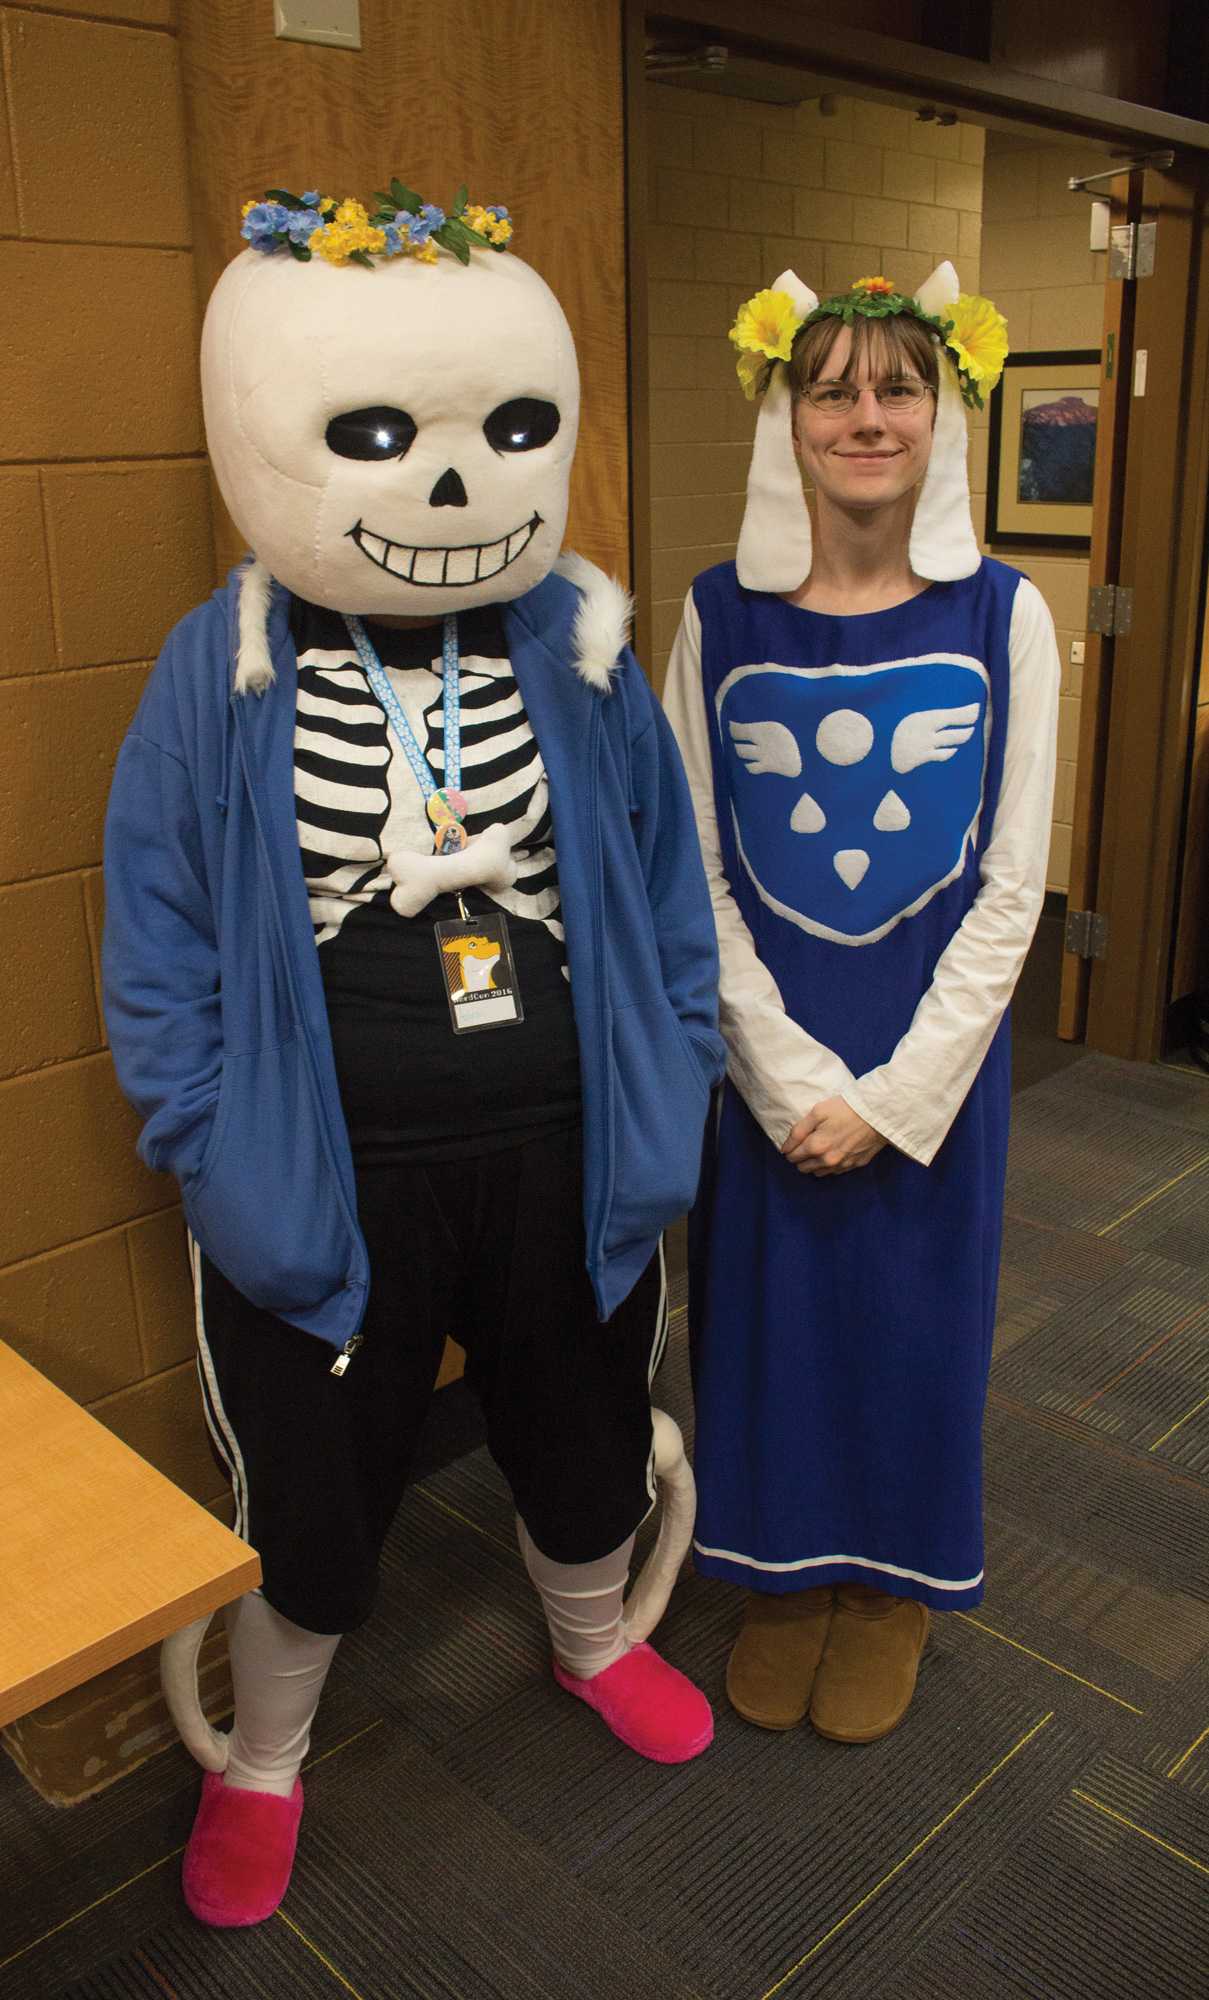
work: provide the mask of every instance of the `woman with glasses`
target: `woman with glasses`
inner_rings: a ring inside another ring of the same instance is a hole
[[[745,1590],[745,1617],[726,1672],[731,1704],[748,1720],[778,1730],[804,1719],[832,1740],[867,1743],[897,1726],[911,1701],[931,1610],[975,1606],[983,1593],[980,1432],[991,1351],[1008,1121],[1009,1047],[1005,1010],[1041,906],[1048,848],[1059,672],[1052,620],[1033,584],[978,552],[970,517],[965,406],[980,405],[1007,354],[1004,322],[987,301],[964,296],[945,264],[915,298],[874,277],[820,304],[791,271],[741,309],[733,331],[744,389],[761,399],[738,557],[695,580],[672,656],[665,699],[689,771],[718,926],[728,1078],[693,1225],[691,1303],[697,1407],[698,1567]]]

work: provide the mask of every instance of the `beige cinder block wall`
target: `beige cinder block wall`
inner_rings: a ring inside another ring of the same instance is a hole
[[[1096,349],[1101,346],[1106,257],[1089,249],[1090,203],[1086,195],[1068,190],[1068,177],[1094,171],[1099,161],[1077,145],[1032,145],[992,131],[987,137],[984,173],[982,274],[984,287],[1007,317],[1013,352]],[[1070,662],[1071,644],[1085,635],[1088,581],[1088,559],[1004,550],[1004,559],[1031,576],[1047,600],[1055,622],[1062,665],[1057,774],[1048,878],[1049,888],[1065,892],[1068,886],[1082,668]]]
[[[118,1092],[105,1046],[99,999],[102,819],[114,757],[164,632],[212,586],[212,541],[196,374],[197,314],[186,187],[183,106],[170,0],[65,0],[55,13],[14,5],[1,10],[5,90],[0,110],[0,571],[0,734],[7,751],[0,815],[0,1126],[0,1335],[202,1502],[217,1502],[222,1486],[197,1421],[191,1320],[174,1183],[145,1171],[134,1156],[136,1121]],[[120,1761],[129,1734],[119,1726],[110,1747]],[[60,1733],[68,1714],[52,1703]]]
[[[768,105],[665,85],[646,86],[650,160],[648,206],[651,420],[653,678],[660,687],[686,590],[701,568],[732,557],[740,523],[755,411],[739,389],[727,332],[739,303],[789,266],[820,295],[879,271],[913,288],[945,257],[952,259],[966,288],[978,289],[984,133],[974,125],[921,122],[907,111],[840,96],[797,106]],[[971,475],[976,494],[985,494],[985,429],[974,440]],[[976,526],[982,527],[982,499],[975,499]]]

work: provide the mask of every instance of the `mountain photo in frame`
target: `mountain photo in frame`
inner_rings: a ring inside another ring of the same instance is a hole
[[[1090,547],[1101,358],[1097,349],[1010,354],[989,403],[989,442],[986,540],[989,546],[1045,547],[1085,553]]]

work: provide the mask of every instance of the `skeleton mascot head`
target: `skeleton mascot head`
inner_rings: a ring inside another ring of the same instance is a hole
[[[560,557],[579,414],[577,357],[565,313],[541,277],[508,249],[508,211],[467,205],[464,190],[447,216],[395,182],[373,216],[357,203],[275,193],[245,209],[246,248],[222,273],[206,311],[201,360],[206,431],[212,463],[226,505],[253,553],[239,580],[235,693],[252,704],[270,695],[275,678],[269,621],[278,586],[361,629],[361,620],[427,621],[514,602],[540,585],[556,564],[580,594],[569,643],[576,672],[605,698],[624,639],[629,605],[620,588],[577,557]],[[395,911],[411,917],[443,890],[509,885],[517,872],[505,826],[464,834],[434,852],[385,852]],[[661,1534],[626,1606],[626,1634],[637,1645],[657,1624],[691,1534],[694,1493],[675,1424],[656,1411],[654,1467],[665,1487]],[[164,1689],[185,1742],[211,1771],[225,1766],[228,1740],[208,1728],[196,1700],[196,1663],[205,1620],[164,1646]],[[448,820],[461,817],[466,797],[450,788]]]
[[[511,253],[476,247],[465,264],[446,252],[427,262],[401,253],[367,270],[248,249],[225,270],[210,301],[202,336],[202,375],[206,430],[213,466],[227,506],[263,566],[298,596],[340,612],[424,616],[515,599],[545,577],[561,550],[579,411],[578,372],[570,330],[558,302],[538,274]]]

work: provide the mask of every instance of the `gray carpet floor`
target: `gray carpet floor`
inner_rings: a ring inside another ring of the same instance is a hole
[[[251,1933],[206,1933],[183,1911],[177,1877],[197,1784],[184,1753],[166,1753],[88,1805],[56,1813],[0,1765],[0,2000],[358,2000],[772,2000],[773,1995],[968,2000],[1207,2000],[1209,1960],[1209,1080],[1090,1056],[1025,1087],[1016,1098],[997,1353],[986,1426],[989,1595],[975,1614],[938,1617],[908,1721],[884,1743],[856,1749],[748,1728],[726,1708],[721,1676],[737,1612],[736,1593],[685,1574],[659,1643],[714,1699],[718,1737],[700,1761],[670,1771],[640,1763],[552,1683],[501,1480],[481,1448],[419,1478],[388,1545],[379,1615],[341,1650],[315,1736],[299,1865],[279,1916]],[[691,1430],[681,1288],[660,1398]]]

